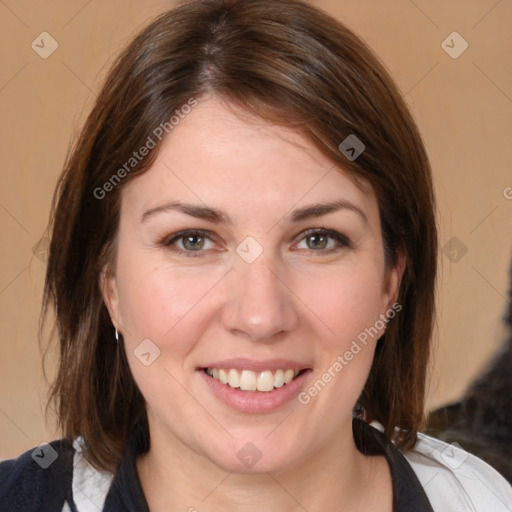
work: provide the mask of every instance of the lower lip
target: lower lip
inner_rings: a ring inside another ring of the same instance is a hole
[[[214,395],[224,404],[237,411],[245,413],[252,413],[256,414],[270,412],[276,410],[296,397],[301,390],[305,385],[307,379],[312,370],[308,369],[301,374],[289,383],[268,392],[250,391],[242,391],[224,384],[210,376],[203,370],[198,370]]]

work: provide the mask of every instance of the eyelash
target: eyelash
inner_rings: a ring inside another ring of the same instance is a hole
[[[312,235],[323,235],[336,240],[340,246],[334,248],[318,250],[308,249],[314,253],[318,253],[326,255],[337,251],[341,248],[351,248],[352,246],[350,240],[344,235],[335,231],[321,228],[307,230],[302,233],[302,238],[298,241],[300,242]],[[200,230],[186,230],[174,234],[162,240],[161,244],[168,248],[176,254],[180,256],[191,257],[202,257],[205,250],[189,251],[170,247],[177,241],[191,235],[199,235],[206,238],[211,239],[208,232]]]

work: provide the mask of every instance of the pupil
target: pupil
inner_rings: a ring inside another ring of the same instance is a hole
[[[314,247],[318,247],[321,246],[321,248],[324,248],[326,239],[325,235],[319,234],[314,234],[310,236],[310,241],[314,239],[318,239],[317,240],[320,238],[324,242],[323,245],[320,241],[320,244],[316,242],[313,242]]]
[[[190,249],[196,249],[202,247],[202,243],[197,243],[197,240],[194,244],[194,240],[201,239],[201,235],[187,235],[184,240],[184,244],[185,248]],[[190,243],[190,245],[186,245]]]

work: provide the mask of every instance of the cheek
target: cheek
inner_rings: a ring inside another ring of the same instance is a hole
[[[163,404],[172,396],[175,403],[187,403],[189,397],[177,383],[175,377],[186,387],[187,373],[183,374],[180,369],[186,365],[188,356],[208,321],[206,315],[198,315],[201,309],[198,305],[212,286],[212,279],[160,267],[143,262],[126,258],[118,268],[118,279],[120,314],[127,332],[124,339],[126,353],[133,377],[149,404]],[[146,367],[143,354],[150,352],[149,363]]]
[[[162,276],[157,280],[158,272],[141,272],[142,268],[137,268],[133,265],[128,265],[118,273],[120,314],[128,332],[133,336],[159,337],[175,323],[183,314],[178,305],[186,303],[186,298],[181,294],[181,300],[175,300],[179,292],[178,282],[171,282]]]
[[[308,304],[317,315],[317,358],[318,365],[315,378],[298,398],[301,404],[314,407],[323,425],[339,424],[345,420],[347,412],[352,410],[363,389],[372,365],[376,344],[383,332],[384,323],[380,319],[382,304],[382,276],[378,271],[377,267],[369,271],[367,266],[364,271],[339,272],[326,279],[317,281],[319,286],[302,292],[308,297]]]
[[[153,340],[159,347],[168,349],[171,345],[174,352],[187,350],[187,339],[194,339],[194,331],[198,331],[206,323],[206,316],[198,318],[196,311],[201,301],[207,303],[209,292],[221,276],[214,272],[199,274],[194,268],[169,268],[136,256],[120,260],[117,271],[118,279],[120,319],[129,334],[124,339],[133,346],[146,338]],[[181,331],[186,328],[187,336],[182,336]]]
[[[317,316],[319,325],[323,325],[326,336],[322,338],[322,342],[331,347],[341,350],[361,333],[365,332],[375,326],[380,314],[384,313],[383,306],[382,282],[383,276],[378,266],[361,266],[348,268],[323,276],[314,283],[309,281],[306,287],[302,289],[301,296],[306,297],[311,309]],[[382,328],[381,321],[377,327]]]

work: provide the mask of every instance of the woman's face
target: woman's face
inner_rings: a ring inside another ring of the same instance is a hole
[[[353,443],[351,431],[352,410],[368,376],[377,340],[384,331],[382,320],[395,301],[403,267],[386,271],[377,200],[370,188],[364,192],[294,130],[269,125],[240,112],[238,116],[217,100],[205,99],[174,127],[153,166],[123,189],[115,275],[106,283],[105,296],[114,323],[122,334],[131,371],[146,401],[152,442],[169,444],[175,450],[231,472],[278,472],[330,452],[335,443]]]

